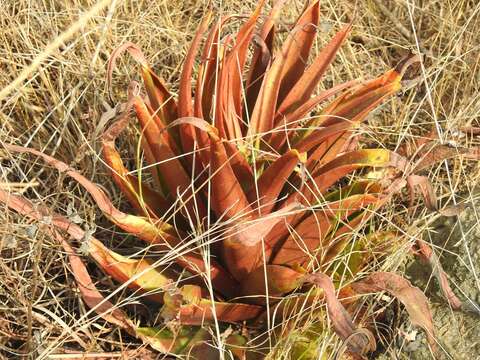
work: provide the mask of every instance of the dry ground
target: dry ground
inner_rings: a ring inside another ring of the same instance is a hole
[[[181,65],[194,30],[205,9],[206,1],[82,0],[0,0],[0,95],[1,101],[0,134],[0,186],[52,207],[91,229],[95,223],[98,237],[107,241],[112,237],[110,225],[100,216],[90,197],[76,185],[59,176],[55,170],[40,167],[29,158],[11,157],[1,150],[1,143],[14,143],[32,146],[67,162],[104,187],[113,197],[117,194],[103,166],[98,160],[98,137],[102,130],[101,115],[110,104],[105,85],[106,61],[114,48],[126,41],[135,42],[143,48],[149,60],[175,91]],[[391,101],[369,119],[370,131],[365,134],[365,141],[393,149],[399,144],[433,127],[441,130],[442,140],[464,145],[467,140],[458,136],[457,128],[480,125],[480,4],[475,0],[381,0],[339,1],[321,1],[322,15],[318,48],[342,24],[354,19],[353,34],[341,52],[328,76],[328,81],[333,83],[359,77],[370,78],[384,72],[410,50],[424,52],[423,82]],[[101,323],[78,321],[86,310],[73,283],[64,254],[57,243],[42,232],[40,224],[32,224],[2,207],[0,211],[0,356],[15,358],[45,358],[66,349],[116,354],[126,347],[115,332],[107,333]],[[457,160],[439,166],[429,174],[444,203],[463,201],[472,204],[476,195],[474,189],[480,175],[479,165]],[[389,220],[413,238],[428,229],[424,220],[432,215],[418,210],[414,219],[388,212]],[[114,75],[114,101],[123,101],[128,80],[136,78],[136,68],[130,60],[124,59]],[[217,12],[247,13],[254,7],[254,1],[213,0]],[[387,358],[408,357],[403,350],[401,328],[408,332],[412,329],[403,325],[391,330],[396,340],[385,351]],[[305,5],[303,1],[289,0],[280,24],[285,28]],[[402,272],[409,251],[403,248],[384,264],[384,269]],[[480,291],[474,260],[467,254],[462,271],[474,274],[473,294]],[[477,225],[479,217],[474,206],[469,210],[476,220],[461,231],[461,235]],[[123,138],[123,149],[136,146],[135,138]],[[475,237],[459,236],[467,249]],[[455,313],[452,317],[461,321],[461,314]],[[432,302],[443,301],[437,297]]]

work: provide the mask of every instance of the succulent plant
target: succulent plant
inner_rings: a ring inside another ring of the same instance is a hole
[[[75,179],[90,193],[104,214],[118,227],[148,244],[148,251],[140,258],[126,257],[114,252],[91,236],[85,244],[88,253],[103,271],[147,300],[161,304],[160,315],[169,326],[157,328],[137,325],[94,290],[81,288],[85,301],[106,319],[122,327],[165,353],[191,355],[200,348],[218,356],[218,350],[205,345],[205,340],[223,344],[224,357],[246,357],[249,338],[238,324],[256,331],[268,325],[275,314],[283,319],[301,316],[300,307],[325,299],[332,328],[345,341],[351,356],[360,356],[374,347],[369,329],[359,333],[346,308],[356,303],[351,296],[370,291],[389,291],[405,303],[412,317],[433,336],[428,310],[423,294],[394,274],[379,273],[364,281],[351,284],[357,274],[366,269],[377,251],[384,254],[393,242],[394,233],[364,231],[364,236],[354,236],[406,183],[412,167],[405,157],[389,150],[360,148],[358,129],[371,111],[401,89],[405,70],[419,58],[409,57],[379,77],[366,81],[350,81],[316,93],[317,88],[353,25],[348,24],[308,63],[319,20],[319,1],[314,1],[304,10],[281,47],[276,52],[274,20],[282,7],[278,1],[257,30],[263,0],[235,34],[224,34],[223,30],[234,17],[226,16],[215,22],[206,36],[196,70],[197,54],[212,17],[210,12],[202,21],[185,59],[176,97],[149,65],[139,48],[132,43],[123,44],[113,53],[109,63],[108,80],[110,84],[116,58],[126,50],[140,63],[144,87],[132,82],[122,112],[102,137],[103,157],[113,179],[136,213],[128,214],[116,208],[104,191],[67,165],[35,150],[8,145],[9,150],[35,154]],[[141,146],[138,171],[128,171],[114,142],[129,123],[132,112],[138,121]],[[84,231],[55,214],[52,224],[81,240]],[[382,176],[371,179],[358,175],[358,170],[382,168]],[[30,204],[10,197],[10,206],[24,212]],[[77,263],[77,280],[89,278]],[[226,324],[235,324],[225,333]],[[32,210],[29,216],[41,216]],[[321,111],[310,114],[321,105]]]

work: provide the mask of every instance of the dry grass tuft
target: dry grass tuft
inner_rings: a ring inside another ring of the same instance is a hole
[[[99,184],[114,198],[118,194],[99,159],[98,138],[105,125],[100,119],[103,113],[115,104],[110,102],[105,86],[106,62],[112,50],[125,41],[135,42],[142,48],[157,72],[170,84],[175,84],[189,43],[206,7],[206,1],[85,0],[41,1],[4,1],[0,9],[0,81],[1,93],[0,143],[14,143],[39,149],[68,163]],[[480,125],[480,49],[478,31],[480,24],[480,3],[473,1],[436,0],[420,2],[402,0],[349,2],[327,0],[322,2],[322,17],[318,48],[329,38],[333,28],[354,19],[353,35],[341,51],[326,80],[335,83],[358,77],[372,78],[393,65],[409,50],[425,52],[426,56],[422,72],[425,80],[399,99],[392,100],[370,118],[364,133],[365,142],[393,149],[434,127],[440,130],[442,141],[455,145],[470,145],[468,137],[458,137],[458,128]],[[42,223],[30,223],[2,206],[0,219],[0,355],[13,358],[58,358],[63,353],[89,353],[98,358],[133,357],[139,356],[136,342],[104,327],[104,322],[88,315],[74,285],[65,254],[57,241],[42,231]],[[57,172],[19,156],[12,157],[0,148],[0,188],[26,194],[37,203],[52,208],[92,231],[96,225],[97,237],[108,243],[117,233],[99,214],[90,197],[77,185],[58,176]],[[474,203],[479,194],[473,191],[480,176],[480,166],[456,159],[440,165],[429,174],[445,204],[463,201]],[[413,217],[400,206],[380,213],[385,225],[398,228],[412,241],[431,225],[432,215],[418,208]],[[127,57],[121,61],[114,75],[115,89],[124,89],[136,72]],[[218,12],[248,14],[256,2],[216,1],[212,3]],[[403,246],[382,265],[383,269],[403,272],[408,249]],[[291,0],[287,5],[284,14],[285,27],[301,10],[304,2]],[[137,144],[133,131],[130,138],[123,137],[121,146],[133,153]],[[91,268],[100,285],[110,281]],[[283,348],[274,358],[286,358],[289,349]],[[124,100],[125,93],[114,93],[115,102]],[[396,347],[392,347],[387,351],[398,356]],[[476,272],[471,263],[467,269]]]

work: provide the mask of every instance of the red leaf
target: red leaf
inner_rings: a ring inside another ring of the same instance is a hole
[[[110,169],[113,179],[122,191],[134,208],[141,214],[151,216],[158,219],[167,213],[170,204],[164,199],[162,195],[150,188],[147,184],[140,182],[138,178],[129,174],[127,169],[124,166],[121,158],[115,147],[115,140],[128,124],[128,111],[125,111],[123,117],[112,125],[102,136],[103,157]]]
[[[412,286],[410,282],[402,277],[396,274],[385,272],[379,272],[370,275],[365,279],[351,285],[356,292],[363,294],[374,292],[386,291],[397,298],[405,307],[410,317],[412,324],[422,327],[426,332],[429,344],[434,352],[436,352],[436,343],[433,322],[427,299],[422,291],[416,287]]]
[[[169,145],[169,137],[164,128],[159,128],[157,124],[149,112],[147,107],[139,97],[134,97],[134,104],[137,115],[143,131],[155,158],[157,167],[173,198],[177,198],[178,194],[182,196],[180,205],[186,210],[187,214],[183,214],[193,220],[197,219],[202,220],[206,215],[206,210],[200,198],[200,195],[192,189],[193,185],[189,175],[186,172],[178,158]],[[173,127],[178,122],[172,122],[169,127]]]
[[[292,109],[298,108],[310,98],[319,81],[334,58],[337,52],[351,30],[351,24],[349,24],[336,34],[330,42],[318,55],[312,64],[308,67],[300,78],[295,84],[278,108],[278,115],[289,113]]]
[[[350,196],[338,201],[327,203],[320,208],[316,208],[312,214],[307,217],[294,228],[287,240],[283,243],[276,239],[276,242],[268,243],[271,247],[278,250],[274,257],[272,262],[276,264],[289,265],[297,264],[303,266],[310,260],[317,258],[322,258],[323,253],[328,249],[328,245],[323,241],[326,237],[337,225],[337,223],[344,221],[353,213],[369,205],[374,204],[380,199],[372,194],[359,194]]]
[[[286,58],[282,70],[281,79],[282,77],[277,103],[280,104],[285,98],[292,88],[303,74],[307,63],[313,42],[316,36],[319,19],[319,0],[312,3],[308,8],[304,10],[291,32],[293,41],[291,46],[285,56]]]
[[[200,288],[196,286],[187,285],[182,287],[179,292],[170,294],[165,293],[165,305],[162,311],[162,315],[168,318],[174,316],[181,324],[188,325],[201,325],[217,320],[222,322],[235,323],[255,318],[262,312],[262,307],[255,305],[239,303],[218,302],[208,299],[202,298]]]
[[[325,297],[327,304],[327,308],[330,320],[336,333],[342,340],[346,341],[349,350],[355,353],[362,355],[370,351],[375,350],[376,346],[375,339],[369,330],[365,329],[357,330],[350,316],[335,295],[335,289],[332,281],[327,275],[320,273],[315,273],[317,274],[306,275],[305,280],[316,285],[324,290]]]
[[[277,105],[278,97],[284,74],[294,77],[296,73],[292,66],[302,59],[297,60],[298,50],[297,36],[305,35],[306,39],[310,39],[312,33],[304,32],[291,32],[284,44],[280,52],[276,57],[271,66],[267,71],[263,79],[262,85],[251,117],[247,135],[252,137],[258,135],[262,136],[273,128],[273,123]],[[301,16],[297,22],[299,28],[309,25],[315,18],[315,11],[318,11],[318,4],[314,4]],[[254,139],[258,144],[259,139]],[[308,46],[309,40],[305,40]]]
[[[433,274],[437,280],[440,286],[440,288],[444,296],[447,300],[449,305],[455,310],[468,307],[457,297],[451,288],[449,284],[448,277],[443,269],[439,259],[428,244],[422,240],[418,239],[416,243],[418,250],[416,253],[421,259],[431,267]],[[477,313],[480,311],[476,308]]]
[[[179,88],[178,111],[179,117],[192,117],[194,114],[192,99],[192,86],[193,68],[196,55],[198,51],[203,34],[207,29],[208,24],[210,21],[212,14],[210,11],[202,20],[196,32],[186,56],[181,75]],[[179,129],[183,152],[188,154],[194,150],[195,132],[194,128],[188,125],[180,125]],[[192,158],[190,155],[186,161],[191,164]]]
[[[103,296],[96,288],[85,266],[82,261],[67,241],[59,234],[54,230],[48,230],[61,243],[68,255],[71,269],[76,281],[83,299],[88,307],[94,311],[107,321],[120,327],[132,334],[134,328],[133,324],[120,309],[116,308],[112,303],[106,300]],[[53,225],[66,231],[75,239],[79,241],[83,240],[85,233],[79,226],[56,214],[51,214],[39,211],[37,206],[35,209],[32,204],[26,199],[0,190],[0,201],[10,208],[21,214],[40,221],[46,216],[51,216]]]
[[[242,112],[241,108],[242,102],[242,75],[245,64],[248,47],[254,31],[256,23],[264,4],[265,0],[259,1],[255,10],[248,20],[242,25],[237,34],[233,48],[226,56],[222,69],[222,74],[216,94],[222,94],[218,97],[222,100],[219,104],[219,110],[223,112],[223,120],[225,127],[226,138],[232,140],[242,138],[242,121],[241,123]]]
[[[252,57],[245,87],[246,95],[246,106],[244,119],[250,118],[261,87],[264,75],[271,61],[275,29],[274,26],[274,22],[280,11],[285,0],[279,0],[281,1],[276,1],[269,14],[265,19],[259,34],[253,36],[253,44],[256,46]]]
[[[154,110],[167,125],[176,118],[177,106],[172,96],[160,78],[151,70],[145,57],[140,48],[135,44],[130,42],[126,42],[114,50],[108,62],[107,69],[107,86],[110,91],[111,87],[112,75],[116,64],[116,60],[123,52],[128,51],[131,56],[142,66],[142,74],[149,98],[151,105]]]
[[[318,95],[307,100],[297,108],[293,108],[291,112],[284,114],[280,114],[275,118],[274,123],[276,127],[269,141],[270,146],[275,150],[279,150],[285,143],[288,138],[293,139],[297,127],[301,126],[303,118],[318,105],[325,100],[343,90],[353,86],[359,82],[355,80],[337,85],[329,89],[322,92]],[[318,133],[315,130],[311,135]],[[349,122],[350,127],[353,125]],[[298,144],[294,146],[298,148]]]
[[[251,214],[251,208],[246,196],[240,184],[233,171],[230,163],[230,159],[227,155],[225,148],[221,140],[217,139],[211,139],[211,159],[210,163],[211,171],[211,192],[210,194],[212,207],[218,217],[222,217],[225,220],[236,218],[240,218],[242,215]]]
[[[258,180],[256,184],[249,192],[247,196],[249,200],[253,205],[254,209],[258,209],[259,213],[264,215],[270,213],[276,205],[277,198],[285,184],[299,162],[306,162],[306,153],[300,153],[295,149],[287,152],[280,157],[267,167]]]
[[[240,293],[246,302],[264,305],[268,297],[269,302],[273,302],[279,297],[294,290],[303,284],[304,274],[285,266],[275,265],[266,265],[264,266],[260,266],[249,274],[242,280]],[[268,287],[265,286],[265,281],[268,285]]]
[[[264,260],[262,250],[262,242],[277,224],[282,223],[296,210],[299,204],[293,203],[288,206],[284,207],[280,210],[254,220],[250,219],[246,221],[230,225],[225,232],[225,238],[222,242],[222,256],[223,260],[230,272],[237,280],[241,280],[253,270],[261,265]],[[270,252],[267,248],[266,252],[267,258]]]

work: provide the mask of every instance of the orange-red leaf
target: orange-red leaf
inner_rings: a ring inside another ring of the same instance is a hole
[[[333,184],[349,173],[357,169],[364,167],[392,167],[404,172],[408,165],[405,159],[396,153],[383,149],[364,149],[346,153],[337,157],[316,171],[313,175],[316,186],[315,191],[321,194]]]
[[[291,112],[285,114],[281,114],[276,117],[274,121],[276,127],[269,141],[270,146],[275,150],[279,150],[285,143],[288,138],[295,138],[293,136],[301,124],[304,117],[318,105],[325,100],[343,90],[351,87],[358,83],[356,80],[342,83],[322,92],[318,95],[307,100],[297,108],[293,108]],[[312,135],[318,131],[314,131]]]
[[[208,24],[210,21],[212,14],[210,11],[202,20],[198,28],[187,53],[180,78],[178,106],[178,114],[180,118],[185,117],[191,117],[194,115],[194,111],[192,99],[192,83],[193,69],[196,55],[200,46],[201,41],[203,34],[207,29]],[[196,138],[195,133],[195,129],[189,125],[180,125],[179,129],[183,152],[187,154],[194,150],[194,142]],[[191,164],[192,156],[188,155],[187,162]]]
[[[285,266],[275,265],[266,265],[264,266],[260,266],[249,274],[242,280],[240,293],[243,298],[244,296],[246,302],[258,304],[265,304],[267,298],[274,301],[276,297],[279,297],[294,290],[303,284],[303,280],[304,274]],[[265,281],[269,285],[265,287]]]
[[[369,330],[365,329],[358,331],[349,314],[337,298],[335,294],[335,289],[332,280],[326,275],[322,273],[315,273],[317,274],[306,275],[305,280],[314,284],[323,289],[325,298],[327,303],[327,308],[330,320],[336,333],[341,339],[345,341],[350,351],[362,355],[367,352],[375,350],[376,346],[375,339]]]
[[[405,307],[410,317],[411,322],[415,325],[423,328],[427,335],[428,341],[434,353],[436,349],[436,343],[433,322],[427,299],[423,292],[416,287],[412,286],[409,281],[397,274],[385,272],[377,272],[358,282],[351,285],[356,292],[363,294],[374,292],[386,291],[397,298]]]
[[[279,250],[274,257],[272,263],[282,265],[292,265],[296,264],[303,265],[307,262],[321,256],[326,249],[327,245],[323,241],[330,232],[334,229],[338,222],[344,221],[351,214],[365,207],[378,201],[378,197],[372,194],[361,194],[349,196],[344,199],[330,203],[326,203],[324,207],[317,209],[292,230],[291,234],[283,244],[277,240],[268,244],[272,247]]]
[[[165,306],[162,310],[163,316],[170,317],[174,316],[181,324],[188,325],[200,325],[217,320],[223,322],[235,323],[255,318],[261,313],[262,307],[255,305],[239,303],[235,303],[219,302],[208,299],[202,298],[200,288],[189,285],[181,287],[180,292],[171,294],[165,293]]]
[[[219,93],[225,93],[223,99],[225,100],[220,105],[220,109],[224,111],[224,120],[227,138],[230,139],[238,139],[242,137],[242,125],[240,120],[242,116],[242,109],[241,111],[243,89],[242,88],[242,75],[245,64],[248,47],[254,31],[256,23],[266,0],[259,1],[255,10],[250,17],[242,26],[238,32],[235,40],[235,44],[232,49],[225,58],[224,66],[222,69],[222,75],[221,80],[226,81],[219,84]]]
[[[103,134],[102,138],[103,156],[110,169],[113,179],[122,191],[132,205],[140,214],[147,215],[157,218],[162,217],[167,212],[169,205],[162,195],[150,188],[147,184],[140,182],[138,178],[130,174],[123,164],[121,157],[115,147],[115,140],[128,123],[128,112],[126,112],[123,118],[115,123]]]
[[[286,183],[289,177],[293,172],[298,163],[306,161],[306,154],[293,149],[287,152],[272,163],[268,167],[262,174],[258,180],[256,186],[249,191],[248,196],[249,201],[253,204],[254,208],[257,208],[260,214],[269,214],[275,206],[280,192]]]
[[[164,299],[160,294],[169,287],[176,280],[173,271],[166,269],[162,269],[155,266],[154,261],[143,259],[130,259],[112,251],[105,247],[102,243],[92,237],[88,242],[88,251],[90,256],[95,260],[102,270],[119,282],[124,283],[130,288],[134,289],[147,294],[150,299],[160,302]]]
[[[245,88],[246,94],[246,100],[245,119],[250,118],[261,87],[262,81],[265,73],[271,60],[275,33],[274,23],[280,12],[285,0],[280,0],[275,2],[269,14],[265,19],[259,34],[252,39],[255,46],[255,50],[253,54]]]
[[[262,242],[271,232],[277,224],[284,223],[286,218],[290,218],[292,213],[294,214],[299,205],[295,203],[290,204],[290,205],[268,215],[238,223],[228,227],[225,233],[225,238],[222,243],[221,252],[222,258],[231,273],[237,280],[241,280],[248,274],[264,262],[262,250]],[[269,250],[265,251],[268,257]]]
[[[278,111],[280,116],[289,112],[293,109],[298,108],[310,98],[319,81],[334,58],[337,52],[351,30],[351,24],[349,24],[336,34],[326,47],[321,51],[310,66],[305,71],[298,81],[297,81],[288,94],[279,106]]]
[[[211,159],[210,163],[211,171],[211,193],[210,193],[212,208],[218,216],[225,220],[232,219],[236,217],[239,218],[243,215],[251,213],[250,205],[244,192],[240,184],[233,171],[230,163],[230,159],[227,155],[224,145],[220,139],[211,138]]]
[[[174,120],[177,116],[177,106],[175,101],[163,82],[153,71],[150,67],[141,49],[135,44],[130,42],[126,42],[114,50],[108,62],[107,73],[107,85],[110,90],[111,86],[112,76],[116,63],[116,60],[123,52],[128,51],[131,56],[142,66],[142,75],[149,99],[151,105],[156,114],[167,124]]]
[[[290,30],[293,35],[293,43],[289,50],[285,55],[286,59],[282,69],[281,79],[282,78],[277,102],[280,104],[292,88],[303,74],[307,63],[313,42],[316,36],[319,19],[319,1],[316,0],[304,11],[292,30]]]
[[[201,200],[200,202],[200,195],[192,190],[192,182],[178,158],[170,147],[168,139],[168,135],[165,129],[160,129],[144,103],[139,97],[135,97],[134,102],[135,109],[144,134],[149,144],[157,163],[156,165],[173,198],[177,198],[179,193],[181,197],[181,204],[185,209],[189,218],[193,220],[199,218],[201,221],[206,215],[206,210]]]
[[[142,217],[126,214],[115,208],[109,199],[100,188],[64,163],[34,149],[14,145],[6,144],[5,147],[8,151],[20,153],[29,153],[37,156],[41,158],[47,163],[55,167],[58,171],[63,172],[73,178],[87,190],[102,211],[111,221],[124,230],[135,235],[148,242],[158,244],[167,244],[171,246],[179,242],[177,231],[169,224],[159,221],[152,223],[149,219]]]
[[[277,54],[271,66],[267,71],[263,79],[262,85],[251,117],[247,136],[254,137],[260,135],[262,136],[273,128],[277,105],[278,98],[283,76],[286,75],[285,70],[292,77],[296,76],[295,70],[291,68],[297,62],[298,51],[297,37],[307,36],[305,39],[310,39],[311,33],[298,31],[290,33],[282,47],[281,51]],[[309,26],[312,20],[316,18],[315,11],[318,11],[318,4],[314,3],[307,12],[302,15],[297,22],[299,28]],[[259,139],[257,138],[255,141],[258,146]]]

